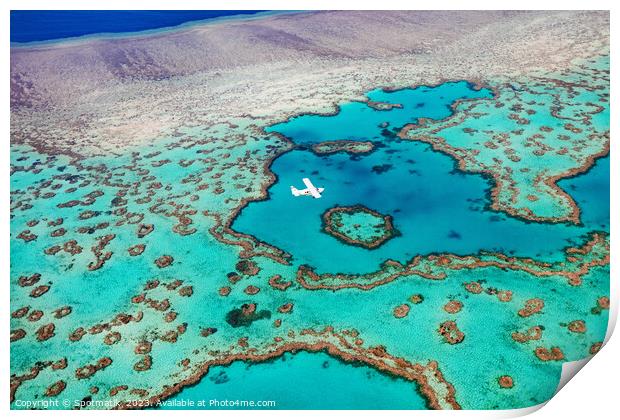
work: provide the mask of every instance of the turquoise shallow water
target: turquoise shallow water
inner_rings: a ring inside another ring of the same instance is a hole
[[[321,353],[312,353],[302,352],[295,355],[286,355],[271,362],[260,364],[249,364],[242,362],[236,362],[226,368],[215,368],[196,385],[185,389],[160,408],[173,409],[184,401],[195,401],[206,400],[207,409],[222,409],[209,400],[231,400],[276,401],[276,406],[269,409],[294,409],[302,407],[317,409],[425,409],[425,401],[416,393],[414,384],[399,378],[393,378],[380,373],[370,367],[350,365]]]
[[[403,104],[404,108],[380,112],[360,103],[344,105],[336,116],[303,116],[269,128],[287,136],[298,144],[339,139],[372,140],[378,148],[369,155],[353,156],[342,153],[320,157],[307,150],[294,150],[277,159],[271,168],[279,179],[269,190],[269,200],[249,204],[235,222],[234,228],[267,241],[292,253],[296,262],[310,264],[319,271],[361,273],[372,271],[388,257],[404,261],[415,255],[443,251],[461,254],[477,253],[481,249],[551,260],[559,258],[565,246],[580,243],[579,238],[591,230],[609,230],[609,158],[601,159],[585,174],[558,182],[559,186],[570,193],[582,210],[582,226],[532,223],[487,210],[489,181],[483,177],[455,171],[453,158],[432,151],[426,144],[398,140],[377,125],[385,121],[394,129],[416,117],[443,118],[449,111],[448,105],[456,98],[485,94],[471,90],[464,82],[435,88],[424,88],[388,93],[377,91],[370,95],[371,99]],[[280,360],[268,365],[248,366],[242,363],[218,369],[195,386],[179,394],[178,399],[198,399],[206,396],[257,395],[269,400],[275,391],[285,406],[322,408],[320,400],[326,402],[326,407],[353,408],[387,408],[417,408],[417,399],[411,400],[411,388],[399,380],[387,379],[382,375],[369,375],[362,381],[348,380],[350,367],[338,363],[336,370],[320,370],[316,359],[330,359],[323,355],[297,355],[287,363]],[[468,314],[458,316],[459,322],[478,340],[468,342],[454,353],[437,342],[403,330],[399,321],[388,319],[377,342],[399,342],[402,352],[412,352],[408,338],[415,340],[415,348],[437,348],[436,354],[460,360],[465,364],[452,363],[443,371],[453,377],[461,393],[475,395],[481,382],[467,382],[473,376],[482,380],[491,372],[498,376],[504,373],[503,365],[522,366],[521,371],[512,375],[532,397],[531,405],[544,400],[554,391],[559,373],[558,366],[530,365],[528,353],[499,350],[495,345],[502,331],[519,328],[517,320],[503,312],[494,312],[488,301],[470,301],[467,295],[460,295],[468,308]],[[346,245],[321,232],[320,214],[334,205],[351,205],[357,202],[392,216],[403,235],[372,251]],[[347,293],[337,304],[363,309],[363,314],[343,313],[342,307],[333,307],[326,292],[307,297],[301,305],[309,310],[322,305],[325,319],[338,318],[347,326],[347,318],[363,331],[371,329],[363,320],[383,317],[381,309],[373,307],[373,303],[399,299],[388,297],[421,292],[429,302],[442,302],[446,292],[442,286],[415,282],[410,285],[398,283],[369,294]],[[510,288],[523,295],[539,293],[540,283],[530,284],[519,276],[490,270],[482,273],[495,287]],[[301,186],[300,179],[309,175],[317,185],[326,188],[322,199],[291,199],[289,185]],[[443,314],[416,313],[411,323],[412,332],[441,321]],[[606,286],[601,284],[579,305],[573,302],[571,308],[586,317],[597,292],[605,293]],[[562,297],[549,300],[545,321],[552,325],[563,310]],[[302,381],[299,386],[281,390],[265,379],[277,379],[288,376]],[[497,407],[525,404],[506,392],[495,394]],[[409,106],[427,101],[436,88],[443,98],[432,106]],[[366,390],[373,390],[376,405],[365,407],[358,395],[365,395]],[[604,336],[603,324],[594,324],[587,337]],[[498,367],[490,367],[484,354],[499,353]],[[563,335],[549,332],[548,344],[566,339]],[[478,315],[493,312],[493,320],[477,323]],[[488,394],[495,393],[495,384],[491,381],[483,387]],[[215,384],[214,377],[228,376],[227,385]],[[470,400],[470,406],[489,404],[483,398]],[[315,393],[307,391],[306,381],[316,381]],[[372,168],[384,164],[392,165],[382,173]],[[571,294],[568,289],[561,288],[561,294]],[[304,403],[306,397],[312,397],[314,402]],[[578,351],[570,357],[581,357]]]
[[[188,356],[196,367],[210,358],[205,352],[226,350],[246,336],[257,349],[290,331],[331,326],[337,331],[357,329],[365,347],[384,345],[392,355],[423,364],[435,359],[446,379],[456,388],[456,399],[463,408],[514,408],[543,402],[553,394],[561,368],[561,362],[541,362],[532,354],[536,346],[561,346],[568,360],[583,358],[604,335],[607,316],[590,311],[598,298],[608,294],[608,266],[591,270],[580,289],[567,284],[565,277],[534,277],[517,270],[490,268],[454,271],[443,281],[431,281],[412,275],[370,290],[306,290],[295,282],[285,292],[271,288],[266,281],[275,273],[293,282],[298,264],[310,264],[320,272],[367,273],[386,259],[407,260],[415,255],[445,251],[473,255],[482,248],[550,260],[560,259],[564,245],[582,245],[581,236],[593,230],[609,230],[609,158],[600,159],[588,173],[559,182],[581,207],[583,225],[529,223],[486,209],[489,183],[484,177],[455,171],[453,158],[434,152],[424,143],[398,140],[393,131],[419,117],[443,118],[450,114],[450,106],[456,99],[490,95],[488,91],[475,91],[465,82],[391,92],[371,91],[371,100],[403,104],[403,108],[380,112],[362,103],[345,104],[336,116],[302,116],[271,128],[303,146],[276,159],[271,168],[278,177],[266,200],[248,204],[232,227],[280,247],[294,256],[289,267],[261,257],[254,258],[261,271],[234,284],[227,277],[239,260],[238,248],[218,242],[209,232],[214,220],[200,215],[204,209],[226,213],[260,176],[244,169],[237,171],[217,165],[263,149],[274,138],[258,138],[223,149],[207,143],[192,144],[193,139],[225,138],[228,128],[194,129],[187,134],[189,147],[170,146],[171,138],[144,147],[135,166],[128,153],[112,161],[102,156],[82,161],[83,165],[106,165],[83,170],[68,165],[62,157],[38,174],[20,171],[11,176],[11,189],[34,207],[15,209],[11,223],[11,279],[37,271],[52,289],[37,301],[28,296],[29,290],[11,282],[11,310],[30,305],[47,313],[39,323],[12,318],[11,328],[26,328],[28,336],[11,344],[11,372],[26,373],[35,362],[69,356],[69,367],[63,371],[45,371],[19,389],[18,397],[40,396],[45,387],[62,377],[69,383],[61,397],[83,399],[94,383],[103,390],[92,398],[106,399],[108,388],[127,383],[130,387],[159,390],[193,372],[181,369],[180,360]],[[252,366],[238,361],[227,367],[215,367],[197,385],[183,390],[175,399],[277,400],[277,408],[424,408],[424,403],[412,383],[378,374],[373,368],[340,363],[327,355],[303,353]],[[371,251],[344,244],[320,231],[320,216],[327,207],[359,203],[391,216],[402,235]],[[162,322],[162,312],[128,302],[154,277],[165,283],[177,278],[194,287],[191,299],[162,287],[148,293],[158,299],[169,298],[178,318],[171,324]],[[101,335],[88,334],[78,343],[66,339],[77,327],[108,321],[116,313],[144,310],[144,321],[120,327],[122,341],[112,346],[103,345]],[[139,192],[126,194],[128,211],[144,213],[144,222],[157,226],[144,240],[136,237],[136,224],[115,225],[110,212],[125,183],[135,183]],[[320,140],[372,140],[377,148],[369,155],[315,155],[305,147]],[[198,210],[192,221],[198,232],[181,237],[170,229],[178,220],[148,210],[157,201],[181,203]],[[272,315],[239,329],[226,323],[226,313],[251,301]],[[111,231],[117,236],[107,248],[115,254],[99,271],[86,271],[95,238]],[[56,191],[54,198],[32,198],[29,188],[56,175],[92,180],[92,184],[69,193],[67,179],[54,178],[63,187],[43,189],[41,193]],[[153,340],[153,366],[148,372],[134,372],[135,344],[146,337]],[[75,380],[74,370],[106,355],[114,360],[113,366],[96,374],[91,381]],[[491,294],[472,295],[464,290],[463,282],[480,281],[485,286],[514,292],[511,302],[501,302]],[[301,188],[304,175],[326,189],[322,200],[290,196],[289,184]],[[464,342],[451,346],[436,332],[439,323],[453,318],[466,335]],[[41,250],[71,238],[78,239],[86,252],[73,257],[67,254],[43,255]],[[509,334],[535,325],[545,325],[544,337],[535,343],[516,344]],[[45,161],[45,157],[18,146],[11,149],[14,167]],[[517,316],[517,311],[532,297],[544,297],[546,310],[530,319]],[[57,208],[57,204],[76,199],[97,188],[105,194],[90,206]],[[411,294],[422,294],[425,300],[400,320],[393,315],[394,307],[410,301]],[[156,337],[184,321],[188,330],[174,345]],[[51,237],[47,220],[63,216],[68,233],[63,239]],[[27,244],[15,237],[32,218],[43,220],[31,230],[40,236]],[[55,337],[40,343],[33,334],[42,323],[56,322]],[[150,181],[162,182],[163,188],[154,189],[153,203],[138,203]],[[110,227],[94,233],[75,233],[78,227],[110,220]],[[583,335],[568,332],[565,323],[582,318],[589,328]],[[511,390],[499,389],[497,376],[510,373],[518,385]],[[164,253],[174,255],[174,264],[161,270],[152,262]],[[57,321],[50,312],[65,304],[73,307],[72,315]],[[126,248],[142,241],[148,245],[141,257],[129,257]],[[462,301],[465,309],[450,315],[442,308],[451,299]],[[202,156],[206,148],[214,148],[213,161],[180,162]],[[77,214],[88,208],[102,213],[86,221],[78,221]],[[291,313],[281,314],[276,309],[287,302],[295,304]],[[212,194],[214,184],[222,178],[225,194]],[[199,331],[205,326],[219,329],[206,339]],[[250,285],[261,287],[260,293],[251,296],[243,291]],[[232,287],[225,298],[217,292],[223,285]],[[196,188],[203,181],[212,185],[207,191]],[[273,324],[277,317],[283,322],[277,329]],[[287,385],[293,377],[298,385]]]
[[[215,369],[195,386],[182,391],[174,400],[198,400],[208,398],[233,398],[278,399],[278,408],[295,408],[404,409],[423,408],[424,402],[413,390],[411,385],[399,379],[390,378],[363,367],[352,367],[337,361],[326,355],[302,353],[296,356],[263,365],[248,365],[239,361],[228,367]],[[469,315],[460,316],[461,322],[474,335],[488,338],[469,343],[464,355],[462,349],[450,357],[466,360],[468,369],[486,372],[484,353],[498,351],[495,345],[499,331],[518,329],[515,318],[496,312],[482,324],[477,324],[478,316],[493,309],[489,301],[477,302],[464,296]],[[568,190],[580,206],[586,230],[599,224],[604,228],[609,217],[609,158],[602,158],[586,174],[559,182],[561,186]],[[398,299],[383,296],[422,293],[428,301],[441,302],[445,295],[442,285],[415,282],[411,284],[395,284],[369,294],[350,293],[343,298],[351,308],[365,308],[356,325],[363,329],[361,318],[377,319],[383,316],[380,308],[372,309],[374,303],[393,299],[393,305],[399,304]],[[512,376],[523,382],[535,378],[534,383],[523,384],[534,397],[532,404],[543,401],[545,396],[554,392],[560,372],[557,366],[549,366],[541,377],[540,366],[529,364],[528,354],[511,353],[500,357],[500,365],[494,368],[497,375],[505,374],[503,365],[509,361],[522,367],[520,374]],[[427,318],[440,322],[442,318],[439,308],[436,315],[414,312],[416,320],[410,322],[409,333],[401,338],[387,339],[390,330],[399,334],[403,331],[396,320],[388,319],[378,340],[401,341],[404,348],[408,347],[411,339],[417,340],[415,347],[436,348],[438,354],[446,350],[433,339],[427,342],[413,332],[428,324]],[[505,286],[535,294],[541,283],[526,285],[520,277],[491,270],[487,275],[496,287]],[[329,292],[323,292],[306,299],[304,305],[311,308],[321,305],[326,313],[330,312],[344,320],[357,318],[354,311],[345,317],[342,307],[330,309]],[[571,303],[571,309],[585,317],[590,316],[591,303],[601,294],[607,293],[608,286],[601,283],[579,301]],[[458,384],[462,393],[476,393],[476,386],[469,392],[467,380],[461,381],[462,370],[445,369]],[[549,303],[552,307],[545,318],[551,324],[557,321],[556,314],[566,310],[559,304]],[[587,333],[594,339],[605,334],[604,324],[589,324],[596,326]],[[513,396],[505,393],[498,398],[506,398],[502,406],[510,406]],[[296,385],[283,387],[277,384],[287,382],[293,377]],[[218,384],[214,378],[227,377],[227,384]],[[566,338],[555,333],[547,342]],[[529,229],[538,225],[514,221]],[[329,369],[321,369],[325,360],[329,363]],[[483,405],[487,402],[481,397],[476,403]],[[494,384],[489,382],[487,391],[494,389]],[[579,346],[587,346],[585,338]],[[518,400],[514,400],[515,406],[523,403]],[[581,357],[577,351],[573,357]],[[563,226],[555,227],[559,229],[567,229]],[[602,281],[593,277],[592,281]]]

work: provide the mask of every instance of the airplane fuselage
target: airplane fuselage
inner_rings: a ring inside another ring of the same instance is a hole
[[[296,196],[304,195],[305,196],[313,196],[313,195],[310,191],[306,190],[299,190],[292,186],[291,185],[291,190],[293,195]],[[324,190],[324,188],[317,188],[318,193],[322,193]]]
[[[296,197],[301,195],[310,196],[317,198],[321,198],[321,194],[324,190],[324,188],[316,188],[308,178],[303,178],[303,181],[307,188],[302,190],[297,189],[293,186],[290,187],[292,195]]]

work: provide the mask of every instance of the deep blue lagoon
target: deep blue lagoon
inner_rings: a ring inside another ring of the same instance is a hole
[[[600,191],[608,191],[609,159],[602,160],[586,175],[562,181],[559,185],[568,190],[582,208],[583,226],[527,222],[488,209],[491,181],[480,175],[467,174],[455,169],[455,159],[432,150],[426,143],[398,139],[395,134],[401,126],[421,118],[441,119],[450,115],[452,103],[459,99],[492,97],[489,89],[476,90],[466,82],[452,82],[433,87],[421,87],[390,92],[375,90],[368,94],[370,100],[404,105],[387,111],[374,109],[362,102],[344,104],[336,115],[304,115],[270,127],[267,131],[279,132],[297,144],[304,145],[332,140],[373,141],[376,147],[372,153],[361,156],[342,153],[319,156],[306,148],[292,151],[276,159],[271,168],[279,179],[269,190],[269,200],[249,203],[232,226],[238,231],[248,233],[291,253],[298,264],[309,264],[321,272],[364,273],[374,271],[388,258],[406,262],[416,255],[443,252],[465,255],[478,253],[481,249],[552,261],[562,256],[562,249],[592,230],[606,230],[609,217],[609,201],[600,197]],[[321,214],[335,205],[349,206],[362,204],[381,213],[393,215],[395,227],[403,234],[372,251],[342,243],[322,231]],[[302,177],[310,177],[316,186],[325,187],[323,197],[317,200],[308,198],[292,199],[289,186],[303,187]]]

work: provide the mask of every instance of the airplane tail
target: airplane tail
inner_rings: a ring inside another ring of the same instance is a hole
[[[297,189],[293,186],[289,187],[291,188],[291,193],[296,197],[300,195],[299,190]]]

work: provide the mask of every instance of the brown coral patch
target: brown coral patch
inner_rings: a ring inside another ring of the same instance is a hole
[[[518,311],[518,315],[521,317],[528,317],[540,312],[544,307],[544,301],[539,298],[534,298],[526,301],[523,308]]]
[[[248,295],[254,295],[260,292],[260,288],[257,287],[253,285],[249,285],[244,289],[244,293]]]
[[[446,273],[440,273],[436,274],[424,269],[417,269],[422,259],[421,257],[415,257],[408,266],[403,266],[400,262],[392,260],[388,260],[383,263],[378,271],[361,276],[349,274],[325,274],[319,275],[310,267],[306,265],[299,266],[296,279],[302,287],[311,290],[323,289],[332,290],[338,290],[350,288],[356,288],[362,290],[370,290],[376,287],[390,283],[403,276],[409,276],[416,275],[431,280],[441,280],[446,278]],[[336,285],[332,282],[336,280]]]
[[[121,334],[118,332],[111,332],[105,336],[103,342],[107,345],[111,345],[115,344],[121,340]]]
[[[575,321],[571,321],[568,325],[568,330],[574,333],[585,333],[587,328],[586,327],[585,321],[581,320],[573,320]]]
[[[543,330],[543,326],[534,326],[529,328],[526,332],[512,332],[512,338],[513,340],[520,343],[524,343],[533,340],[539,340],[542,338]]]
[[[54,397],[58,395],[66,388],[66,384],[64,381],[60,380],[55,383],[49,386],[46,390],[44,394],[45,396],[50,397]]]
[[[181,288],[180,288],[178,292],[180,296],[185,297],[189,297],[193,295],[193,287],[190,285],[189,285]]]
[[[163,255],[155,260],[155,264],[160,268],[164,268],[172,264],[174,260],[172,256],[168,255]]]
[[[29,295],[34,298],[37,298],[48,292],[50,288],[50,286],[46,285],[40,285],[33,289],[32,290]]]
[[[438,329],[438,333],[443,337],[446,342],[452,345],[460,343],[464,340],[465,336],[463,332],[459,330],[459,329],[455,321],[446,321],[441,323]]]
[[[138,238],[142,238],[151,233],[154,229],[154,225],[152,224],[140,224],[138,228],[136,233],[137,233]]]
[[[40,341],[45,341],[49,339],[54,336],[55,326],[53,323],[49,323],[40,327],[36,332],[37,340]]]
[[[20,276],[18,280],[18,282],[19,286],[24,287],[28,287],[33,285],[37,283],[41,278],[41,274],[39,273],[35,273],[30,276]]]
[[[176,289],[183,284],[183,281],[178,279],[176,279],[170,282],[165,285],[166,289],[171,291]]]
[[[160,282],[158,281],[160,280],[151,280],[147,282],[144,287],[144,290],[152,290],[158,287]]]
[[[227,274],[227,278],[230,283],[234,284],[241,280],[241,276],[237,273],[235,272],[231,272]]]
[[[479,282],[471,281],[473,282],[465,283],[464,282],[464,286],[467,291],[473,294],[479,294],[483,292],[483,288]]]
[[[589,350],[589,353],[593,355],[599,352],[603,345],[603,342],[597,342],[593,344],[592,344]]]
[[[292,285],[292,281],[282,281],[282,277],[279,275],[275,275],[271,277],[270,277],[268,281],[268,283],[272,288],[283,291],[287,289]]]
[[[396,318],[403,318],[407,316],[409,314],[410,310],[410,306],[407,304],[402,304],[398,306],[396,306],[393,310],[393,316]]]
[[[64,236],[66,233],[67,232],[65,228],[58,228],[50,233],[50,237],[57,237]]]
[[[460,312],[463,306],[462,302],[456,300],[452,300],[450,301],[444,305],[443,309],[448,313],[452,314]]]
[[[73,332],[69,335],[69,340],[75,342],[81,340],[82,337],[86,334],[86,330],[82,327],[79,327]]]
[[[112,362],[112,359],[108,357],[104,357],[100,359],[94,364],[89,364],[82,367],[76,368],[75,375],[77,379],[85,379],[89,378],[94,375],[97,371],[102,370],[109,366]]]
[[[15,400],[15,395],[19,387],[25,382],[35,379],[39,374],[49,363],[48,361],[43,363],[37,363],[31,368],[29,372],[22,375],[18,375],[12,374],[10,378],[10,401],[12,404]]]
[[[136,295],[131,298],[131,302],[135,304],[141,303],[145,301],[146,296],[143,292],[142,294]]]
[[[501,388],[513,388],[514,384],[513,378],[511,376],[507,375],[503,375],[498,378],[498,383]]]
[[[602,309],[609,309],[610,305],[610,301],[609,297],[605,296],[601,297],[597,300],[597,305]]]
[[[109,222],[102,222],[92,226],[84,226],[77,228],[77,232],[81,234],[92,234],[99,230],[108,228],[110,224]]]
[[[552,347],[549,349],[542,347],[537,347],[534,351],[536,357],[542,361],[559,361],[564,359],[564,355],[559,347]]]
[[[502,302],[508,302],[512,300],[512,298],[513,292],[509,290],[498,290],[496,294],[497,298]]]
[[[168,323],[171,322],[173,322],[177,317],[177,313],[173,311],[168,311],[164,316],[164,321]]]
[[[63,224],[64,220],[63,218],[56,218],[58,219],[48,221],[47,225],[50,227],[52,227],[59,226]]]
[[[423,295],[419,294],[415,294],[411,296],[410,295],[409,301],[414,304],[419,304],[423,302],[424,300],[424,299]]]
[[[29,313],[30,308],[29,306],[25,306],[25,307],[20,308],[11,313],[11,317],[14,318],[21,318],[27,315],[28,311]]]
[[[113,397],[117,395],[119,392],[128,390],[128,386],[126,385],[119,385],[111,388],[109,392],[109,396]]]
[[[16,330],[11,330],[10,335],[10,342],[12,342],[20,340],[26,336],[26,332],[22,329],[14,329]]]
[[[179,332],[172,330],[171,330],[160,336],[159,337],[160,340],[166,342],[173,343],[177,342],[178,338]]]
[[[609,297],[605,296],[603,296],[598,298],[596,302],[596,306],[591,309],[591,313],[597,315],[601,314],[603,310],[608,310],[609,308],[610,302]]]
[[[134,351],[135,354],[149,354],[152,348],[152,343],[148,341],[141,341],[135,346]]]
[[[44,254],[49,255],[54,255],[61,251],[62,249],[63,248],[59,245],[54,245],[44,250]]]
[[[61,370],[65,369],[68,365],[67,358],[65,357],[51,364],[51,368],[54,370]]]
[[[76,240],[69,240],[62,245],[63,250],[71,255],[76,255],[81,253],[83,249],[82,248],[77,242]]]
[[[31,322],[35,322],[39,320],[43,317],[44,313],[40,310],[33,310],[28,316],[28,320]]]
[[[368,208],[360,204],[352,206],[336,206],[325,211],[322,215],[323,231],[346,244],[361,247],[367,249],[374,249],[379,247],[389,240],[401,234],[395,227],[391,216],[387,215],[383,215],[376,211]],[[352,215],[358,213],[366,213],[382,221],[373,227],[381,230],[383,234],[364,239],[352,237],[343,230],[343,224],[341,220],[343,214]]]
[[[152,357],[149,355],[144,355],[139,361],[134,364],[133,368],[134,370],[139,372],[141,371],[145,371],[150,369],[152,365]]]
[[[21,239],[25,242],[30,242],[36,239],[37,239],[37,235],[36,235],[29,230],[24,230],[17,235],[17,238]]]
[[[127,249],[130,256],[137,256],[141,255],[144,251],[146,247],[146,244],[137,244]]]
[[[333,141],[327,141],[313,144],[311,150],[318,155],[328,155],[341,152],[352,154],[367,154],[373,151],[375,147],[372,142],[364,142],[344,140],[337,140]]]
[[[294,304],[289,302],[282,305],[278,308],[278,312],[283,313],[289,313],[293,310]]]
[[[81,220],[86,220],[99,215],[101,213],[96,211],[90,210],[86,210],[79,214],[78,218]]]
[[[135,395],[143,399],[147,396],[148,396],[148,391],[144,389],[132,389],[130,392],[130,394]]]
[[[108,234],[101,237],[99,237],[97,243],[90,248],[96,259],[94,262],[90,261],[87,267],[89,271],[94,271],[99,269],[111,258],[113,253],[110,251],[104,252],[105,247],[117,236],[114,234]]]
[[[253,276],[258,274],[260,270],[256,263],[251,260],[241,260],[236,263],[235,268],[238,271],[245,275],[249,276]]]
[[[208,327],[206,328],[201,328],[200,333],[201,336],[204,337],[208,337],[218,331],[217,328],[212,327]]]
[[[145,302],[148,306],[158,311],[163,312],[167,311],[170,307],[170,302],[167,298],[160,301],[155,299],[146,299]]]
[[[68,315],[72,312],[72,307],[70,306],[64,306],[53,311],[52,313],[53,313],[55,318],[58,319],[62,318]]]

